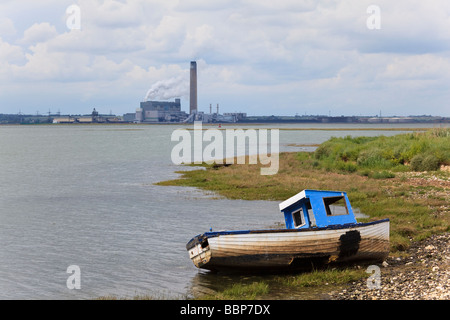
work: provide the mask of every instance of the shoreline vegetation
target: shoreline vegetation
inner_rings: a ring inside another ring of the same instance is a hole
[[[304,189],[341,190],[347,192],[353,207],[358,209],[369,218],[357,219],[362,222],[387,218],[391,220],[390,240],[391,246],[389,259],[400,260],[406,257],[411,246],[427,239],[434,235],[450,233],[450,128],[435,128],[424,131],[415,129],[414,132],[392,136],[332,138],[318,146],[314,152],[296,152],[280,153],[280,165],[278,173],[272,176],[260,176],[260,165],[211,165],[203,164],[200,169],[180,171],[181,177],[177,179],[155,183],[161,186],[188,186],[214,192],[220,196],[230,199],[282,201]],[[318,270],[305,274],[280,276],[276,281],[247,284],[236,283],[230,288],[212,295],[197,297],[199,299],[256,299],[263,298],[281,283],[292,288],[345,285],[366,278],[370,275],[359,267],[348,267],[341,270]]]

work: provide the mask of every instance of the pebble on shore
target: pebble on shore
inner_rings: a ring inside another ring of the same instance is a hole
[[[330,293],[330,298],[336,300],[450,300],[450,248],[449,244],[450,240],[450,233],[439,235],[434,235],[423,241],[413,243],[409,250],[407,258],[390,257],[380,266],[380,283],[375,286],[368,283],[368,279],[364,279],[358,282],[353,283],[341,291]]]

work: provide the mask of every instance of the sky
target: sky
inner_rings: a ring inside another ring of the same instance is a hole
[[[0,113],[46,114],[59,112],[63,114],[89,114],[94,108],[101,113],[121,115],[134,112],[143,100],[170,100],[181,97],[182,111],[189,111],[189,75],[190,61],[198,61],[198,111],[209,112],[209,106],[219,104],[221,112],[244,112],[250,115],[325,115],[400,116],[417,115],[450,116],[450,0],[339,0],[123,0],[0,0]]]

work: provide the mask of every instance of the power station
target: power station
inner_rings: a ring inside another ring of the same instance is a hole
[[[235,122],[247,116],[246,114],[238,113],[227,113],[223,115],[219,114],[219,106],[217,103],[217,112],[212,114],[212,106],[210,103],[209,114],[198,110],[197,75],[197,61],[191,61],[190,65],[189,105],[189,114],[181,110],[181,98],[176,98],[174,102],[164,101],[144,101],[140,103],[140,108],[137,109],[135,114],[127,114],[128,119],[133,118],[132,122],[139,123],[166,123],[170,122],[181,123],[191,123],[195,121],[201,121],[206,123],[219,122]]]
[[[182,122],[187,118],[187,114],[181,110],[181,99],[175,99],[175,102],[161,101],[146,101],[140,103],[140,108],[136,110],[135,121],[139,123],[145,123],[168,122]]]

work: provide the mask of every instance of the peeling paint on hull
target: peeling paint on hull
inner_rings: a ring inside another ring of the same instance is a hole
[[[313,265],[356,261],[360,260],[381,261],[386,258],[389,252],[389,219],[368,223],[359,223],[330,228],[322,228],[293,230],[289,229],[269,230],[214,232],[204,233],[193,238],[186,246],[194,265],[199,268],[217,271],[235,269],[293,269],[309,267]]]

